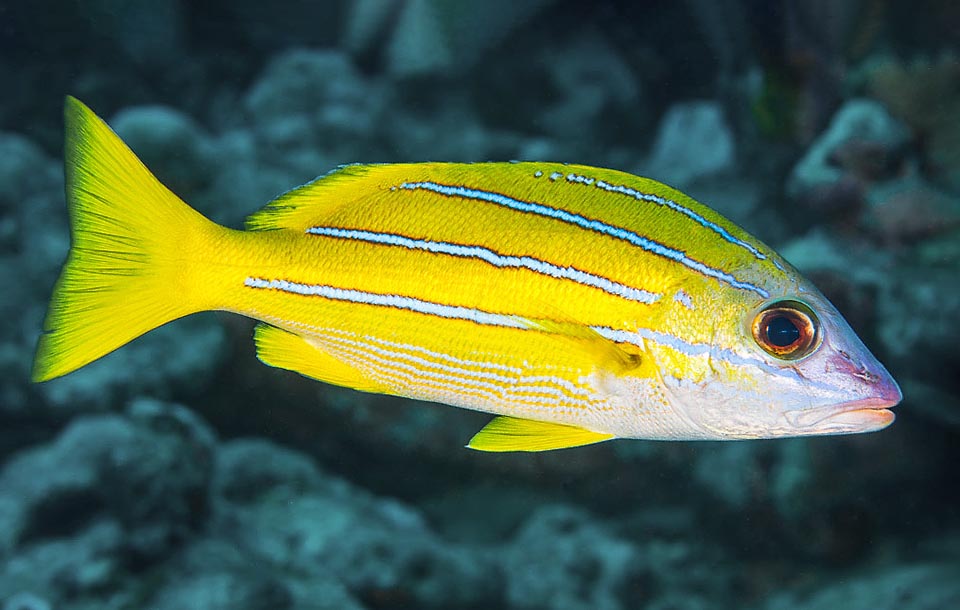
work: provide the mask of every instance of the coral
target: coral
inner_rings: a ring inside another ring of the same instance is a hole
[[[3,606],[3,610],[52,610],[51,604],[45,599],[34,594],[21,592],[8,597]]]
[[[23,451],[9,461],[0,474],[0,559],[0,598],[20,592],[41,595],[48,599],[101,595],[114,590],[123,574],[137,565],[162,559],[192,536],[203,519],[212,464],[213,434],[186,408],[143,399],[132,403],[126,415],[91,416],[74,421],[52,442]]]
[[[150,608],[157,610],[177,610],[185,608],[202,608],[210,610],[232,610],[238,608],[249,610],[287,610],[295,607],[292,595],[282,582],[261,576],[251,569],[248,573],[235,574],[228,571],[217,573],[184,574],[173,584],[151,599]],[[348,601],[340,599],[337,603]],[[327,608],[335,608],[329,604]]]
[[[445,607],[463,604],[477,605],[496,598],[485,584],[494,576],[493,566],[474,552],[443,544],[426,526],[420,515],[407,506],[382,498],[376,498],[339,480],[331,479],[287,451],[258,442],[239,441],[224,446],[224,458],[220,460],[216,478],[231,498],[243,498],[238,502],[218,501],[212,528],[233,540],[235,545],[272,566],[296,573],[334,575],[353,595],[364,600],[393,600],[390,604],[409,604],[418,607]],[[254,479],[268,482],[257,496],[231,489],[227,481],[243,479],[248,468],[253,467]],[[296,465],[289,472],[282,467],[283,463]]]
[[[233,206],[227,216],[236,221],[260,207],[279,194],[345,163],[376,160],[381,157],[378,144],[386,99],[382,84],[368,80],[356,69],[347,55],[335,50],[318,51],[299,49],[285,52],[272,59],[242,100],[250,128],[231,132],[220,140],[218,153],[224,161],[214,189],[217,207]]]
[[[0,133],[0,256],[22,256],[29,267],[19,269],[40,280],[52,280],[66,251],[67,243],[65,234],[66,220],[58,211],[62,210],[62,172],[57,161],[50,158],[32,141],[19,135]]]
[[[907,154],[910,131],[876,102],[864,100],[850,101],[838,111],[828,130],[817,139],[804,157],[793,169],[788,184],[788,193],[809,213],[822,222],[845,230],[871,234],[887,246],[911,244],[954,229],[960,221],[960,199],[940,190],[926,180],[918,170],[919,161]]]
[[[15,134],[0,133],[0,254],[8,254],[22,251],[25,246],[25,231],[31,222],[31,216],[37,213],[36,207],[36,197],[47,195],[59,185],[58,168],[32,141]]]
[[[928,366],[914,360],[917,353],[938,354],[938,369],[944,365],[957,360],[954,356],[960,337],[960,330],[954,322],[955,312],[960,311],[960,294],[942,291],[941,287],[952,282],[959,270],[955,260],[951,266],[921,268],[904,266],[899,270],[898,277],[909,278],[909,281],[892,282],[890,297],[878,302],[882,318],[880,337],[888,353],[913,369],[919,365],[920,369]]]
[[[716,554],[710,545],[658,535],[652,527],[642,536],[627,536],[583,511],[569,506],[541,504],[527,519],[510,542],[502,550],[502,562],[505,568],[507,600],[510,608],[609,609],[648,607],[658,608],[687,607],[694,608],[709,607],[728,596],[731,579],[705,568]],[[663,518],[650,514],[650,524]],[[646,509],[637,514],[648,514]]]
[[[229,28],[230,35],[243,42],[249,53],[274,52],[278,49],[307,45],[328,46],[335,43],[347,9],[352,2],[337,0],[318,2],[314,0],[289,0],[265,12],[262,6],[253,2],[230,2],[217,6],[210,17],[223,29],[222,22],[228,19],[231,24]]]
[[[292,496],[320,488],[324,481],[316,465],[304,455],[262,439],[241,439],[226,443],[217,451],[217,463],[212,484],[212,491],[215,497],[240,505],[256,502],[271,494],[281,493]]]
[[[8,556],[0,568],[0,599],[7,599],[9,604],[11,598],[43,600],[58,608],[68,600],[100,598],[115,589],[122,577],[124,570],[123,532],[115,521],[104,520],[91,523],[65,538],[38,540],[19,551],[16,555]]]
[[[674,105],[669,109],[660,123],[649,160],[644,165],[644,173],[677,187],[684,188],[697,179],[732,171],[735,161],[734,137],[724,118],[722,109],[717,102],[697,101]]]
[[[110,122],[112,127],[160,180],[166,186],[186,200],[193,201],[195,195],[208,187],[216,167],[216,159],[212,144],[202,128],[191,118],[171,108],[160,106],[139,106],[123,109]]]
[[[960,197],[949,195],[918,180],[902,180],[888,188],[874,193],[878,203],[868,210],[863,221],[866,228],[876,234],[887,244],[893,246],[923,242],[934,236],[948,234],[960,228]]]
[[[212,432],[189,411],[182,407],[141,399],[131,403],[128,416],[105,415],[76,420],[52,443],[22,452],[7,464],[0,475],[3,523],[0,550],[9,551],[37,540],[63,536],[82,529],[104,511],[123,527],[127,550],[143,556],[158,556],[167,551],[169,545],[185,538],[199,521],[205,508],[205,493],[212,467]]]
[[[910,136],[909,129],[894,118],[878,103],[870,100],[859,99],[847,102],[834,116],[827,130],[817,138],[794,168],[787,183],[787,192],[791,197],[800,198],[814,190],[837,184],[845,174],[845,167],[859,167],[863,162],[850,160],[851,156],[866,151],[872,159],[879,155],[884,156],[894,154],[908,143]]]
[[[866,88],[870,95],[883,102],[890,111],[910,126],[917,135],[930,167],[930,175],[941,184],[956,192],[960,192],[960,125],[956,119],[960,114],[960,59],[949,53],[934,59],[919,57],[908,63],[888,58],[873,62],[865,68]]]
[[[543,71],[554,94],[551,106],[541,110],[534,119],[537,127],[550,135],[562,140],[571,138],[616,139],[619,134],[611,126],[607,126],[605,118],[620,117],[616,123],[621,130],[632,116],[643,115],[643,100],[638,80],[622,55],[604,39],[603,32],[586,32],[574,43],[545,51],[541,60]]]
[[[226,339],[224,330],[212,314],[198,314],[152,331],[116,352],[110,354],[73,374],[47,382],[36,389],[44,401],[35,407],[60,419],[84,411],[105,410],[116,401],[143,395],[170,397],[174,390],[188,393],[204,386],[225,357]],[[18,355],[22,371],[32,360],[33,345],[27,345]],[[35,328],[41,327],[37,316]],[[26,376],[21,372],[20,379]]]
[[[374,2],[351,2],[346,30],[347,46],[357,52],[378,52],[375,48],[381,44],[387,72],[398,77],[411,77],[439,73],[450,73],[476,63],[490,48],[549,4],[553,0],[534,0],[519,3],[508,0],[467,0],[453,4],[440,0],[399,0],[390,3],[382,2],[380,7],[376,7]]]
[[[633,600],[620,597],[632,593],[631,584],[639,576],[640,566],[637,548],[629,542],[618,539],[596,525],[584,514],[566,507],[543,507],[533,515],[518,533],[504,559],[507,578],[507,600],[514,608],[538,608],[615,610],[633,606]],[[650,592],[640,592],[641,597]]]
[[[316,143],[334,151],[341,146],[348,146],[350,139],[369,138],[377,124],[382,107],[382,99],[377,84],[367,81],[356,69],[347,55],[336,51],[293,50],[279,55],[272,60],[245,98],[244,105],[256,123],[270,124],[276,121],[297,118],[306,119],[305,130],[298,135],[310,143]],[[264,152],[270,157],[276,151],[272,149]]]
[[[955,575],[960,572],[960,564],[909,564],[899,567],[886,569],[844,579],[838,583],[804,597],[793,594],[780,595],[764,606],[764,610],[830,610],[838,608],[869,608],[873,610],[937,610],[954,607],[960,604],[960,586]]]

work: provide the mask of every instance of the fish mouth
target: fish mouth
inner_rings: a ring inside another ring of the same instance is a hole
[[[826,424],[832,427],[840,427],[851,433],[862,432],[870,432],[880,430],[892,424],[896,416],[890,408],[896,405],[899,400],[895,401],[877,398],[871,398],[843,403],[832,408],[831,412],[814,424],[818,426]]]
[[[896,416],[891,409],[902,400],[902,394],[896,383],[891,378],[888,383],[882,384],[878,395],[832,405],[805,410],[796,414],[791,419],[794,426],[803,429],[803,434],[848,434],[878,431],[892,424]]]

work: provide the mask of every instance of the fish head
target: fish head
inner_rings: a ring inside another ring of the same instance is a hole
[[[903,399],[899,386],[880,362],[870,352],[836,308],[813,286],[803,280],[761,301],[728,303],[726,307],[715,308],[712,321],[715,339],[702,354],[692,354],[685,360],[693,375],[665,375],[662,381],[676,408],[707,439],[769,438],[862,433],[879,430],[891,424],[895,417],[890,409]]]

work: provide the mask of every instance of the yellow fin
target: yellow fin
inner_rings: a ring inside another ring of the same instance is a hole
[[[365,195],[364,190],[357,188],[356,182],[370,173],[371,169],[383,166],[354,164],[341,166],[303,185],[288,191],[269,203],[262,209],[247,217],[245,225],[248,230],[292,229],[302,231],[323,219],[354,199]]]
[[[575,426],[503,416],[498,416],[491,421],[473,437],[467,446],[476,450],[492,452],[505,452],[518,451],[535,452],[574,447],[596,443],[612,439],[615,435],[591,431]]]
[[[618,375],[638,368],[642,363],[640,348],[631,344],[619,344],[601,335],[593,329],[581,323],[563,319],[526,319],[531,329],[554,335],[559,339],[567,342],[573,347],[586,351],[601,369]]]
[[[65,159],[66,197],[70,215],[72,243],[66,263],[55,287],[35,356],[32,374],[33,381],[44,381],[67,374],[108,353],[155,327],[203,308],[187,288],[190,270],[183,253],[194,240],[217,228],[161,184],[101,118],[76,98],[65,98]]]
[[[327,383],[367,392],[384,393],[388,388],[371,380],[356,368],[337,359],[324,351],[308,339],[301,336],[270,325],[261,323],[256,326],[254,336],[258,358],[266,365],[293,371],[310,378]]]

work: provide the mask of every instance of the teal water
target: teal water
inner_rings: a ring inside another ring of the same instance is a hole
[[[960,427],[960,11],[951,2],[648,2],[376,0],[277,3],[134,1],[0,3],[0,237],[0,609],[315,609],[319,608],[698,609],[815,610],[839,608],[933,610],[960,607],[960,514],[957,510]],[[29,383],[29,369],[50,292],[70,243],[62,177],[62,103],[66,94],[77,96],[103,116],[172,190],[213,219],[234,226],[274,196],[344,163],[537,159],[613,167],[670,183],[715,208],[784,254],[821,288],[900,383],[905,397],[892,427],[870,435],[736,443],[662,443],[626,440],[544,454],[488,455],[462,448],[488,416],[322,385],[260,364],[253,353],[251,322],[225,314],[202,314],[167,325],[79,372],[43,385]]]

